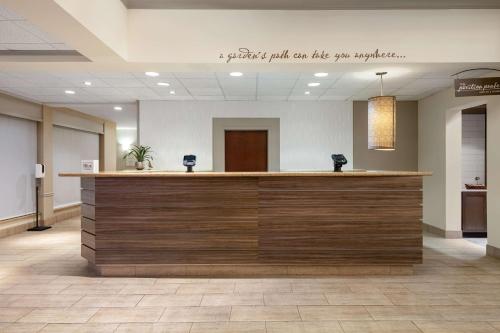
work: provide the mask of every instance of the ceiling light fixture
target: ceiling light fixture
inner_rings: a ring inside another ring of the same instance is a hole
[[[396,136],[396,98],[393,96],[383,96],[383,76],[387,74],[387,72],[377,72],[376,75],[380,76],[380,88],[381,86],[380,96],[373,97],[368,100],[368,150],[381,150],[390,151],[395,150]]]
[[[316,87],[320,85],[320,83],[318,82],[312,82],[307,84],[309,85],[307,86],[312,87]]]
[[[305,91],[305,95],[310,95],[310,91]]]
[[[145,75],[151,77],[158,77],[159,75],[159,73],[157,72],[147,71],[149,72],[145,72]]]
[[[71,90],[65,90],[65,94],[74,95],[75,93],[75,91]]]
[[[120,106],[114,106],[113,110],[114,109],[116,111],[121,111],[124,109]]]
[[[231,72],[229,75],[233,77],[239,77],[243,76],[243,73],[241,72]]]
[[[92,82],[88,81],[85,81],[84,84],[86,86],[92,86]]]
[[[175,95],[175,91],[173,90],[171,90],[170,93],[171,95]]]
[[[165,82],[158,82],[157,84],[158,86],[162,86],[166,87],[170,86],[170,84]]]
[[[319,73],[315,73],[314,76],[317,77],[326,77],[330,74],[329,73],[323,72],[317,72]]]

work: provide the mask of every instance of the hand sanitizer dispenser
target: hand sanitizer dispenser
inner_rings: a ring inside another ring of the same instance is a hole
[[[36,164],[35,167],[35,178],[40,179],[45,177],[45,165],[43,164]]]

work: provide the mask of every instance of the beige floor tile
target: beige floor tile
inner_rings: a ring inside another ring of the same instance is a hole
[[[326,293],[325,295],[330,305],[392,305],[391,301],[382,293]]]
[[[94,285],[82,284],[75,284],[70,286],[60,291],[60,294],[79,295],[110,295],[117,294],[124,289],[125,285],[112,284],[108,285],[98,284]]]
[[[300,316],[298,310],[296,306],[233,306],[232,308],[230,321],[301,321]]]
[[[466,322],[460,321],[456,322],[444,321],[416,321],[415,323],[418,328],[424,333],[497,333],[498,331],[492,326],[486,322]]]
[[[218,322],[214,323],[193,323],[190,333],[266,333],[266,324],[263,322]]]
[[[80,299],[77,303],[72,306],[76,307],[132,307],[136,306],[143,297],[143,295],[88,295]],[[72,296],[70,295],[63,295],[66,296]]]
[[[14,301],[24,296],[25,295],[0,295],[0,307],[7,307],[11,305]]]
[[[491,321],[489,324],[495,328],[500,332],[500,319],[496,319],[499,321]]]
[[[235,288],[235,283],[190,283],[188,284],[181,284],[177,290],[177,294],[197,294],[218,293],[233,293]]]
[[[442,315],[445,320],[454,321],[497,321],[500,317],[500,306],[476,306],[432,306],[432,310]]]
[[[0,308],[0,322],[3,323],[8,323],[15,322],[19,319],[31,312],[33,310],[30,308]]]
[[[150,323],[158,321],[164,310],[164,307],[142,307],[140,308],[102,308],[98,310],[95,314],[90,320],[90,322],[99,323]]]
[[[401,283],[394,282],[392,283],[364,283],[360,284],[348,283],[348,286],[352,292],[357,293],[374,293],[397,292],[408,292],[407,288]]]
[[[49,324],[42,329],[40,333],[113,333],[117,328],[119,324],[92,324],[86,323],[88,324]]]
[[[307,321],[320,321],[343,320],[372,320],[372,318],[365,308],[366,307],[360,306],[298,306],[302,320]]]
[[[9,304],[9,307],[29,307],[38,308],[36,307],[49,308],[53,307],[60,308],[64,308],[69,307],[73,305],[83,297],[80,295],[20,295],[20,297]]]
[[[50,284],[46,285],[32,284],[17,284],[1,291],[0,290],[0,294],[20,294],[24,295],[33,294],[57,294],[68,287],[68,284]]]
[[[415,294],[406,292],[408,293],[387,293],[385,294],[390,300],[394,305],[455,305],[459,304],[455,299],[445,294],[438,293],[434,294]]]
[[[251,294],[208,294],[204,295],[200,305],[204,306],[213,306],[236,305],[264,305],[263,294],[259,293],[255,293]]]
[[[180,285],[181,284],[174,284],[160,283],[162,284],[147,285],[141,286],[143,285],[127,285],[118,293],[121,294],[128,295],[132,294],[145,295],[152,295],[171,294],[175,294]]]
[[[264,293],[264,301],[266,305],[326,305],[328,304],[327,300],[323,294],[312,294],[290,293]]]
[[[500,305],[500,294],[450,294],[449,297],[454,300],[461,305]]]
[[[235,291],[233,292],[242,294],[255,293],[264,293],[268,292],[275,293],[287,293],[292,292],[292,284],[285,279],[282,281],[270,282],[266,281],[260,282],[236,282]]]
[[[36,309],[31,312],[19,320],[19,322],[34,323],[85,323],[97,312],[98,308],[74,308],[68,309],[50,308],[48,309]]]
[[[211,279],[205,278],[157,278],[155,284],[159,285],[160,284],[177,284],[196,283],[208,283],[212,280]]]
[[[337,321],[325,321],[321,322],[267,322],[266,325],[267,329],[267,333],[343,333],[342,329]]]
[[[221,306],[199,307],[174,307],[167,307],[160,319],[160,322],[213,322],[228,321],[231,313],[231,306]]]
[[[375,320],[439,320],[444,318],[440,314],[429,306],[366,306],[366,308]]]
[[[311,281],[310,282],[298,283],[292,283],[292,289],[294,293],[351,293],[351,290],[347,284],[333,283],[327,283]]]
[[[0,325],[0,332],[5,333],[29,333],[38,332],[47,324],[33,323],[5,323],[3,327],[1,323]]]
[[[129,323],[125,324],[120,324],[118,328],[114,333],[189,333],[192,325],[191,323],[155,323],[151,324],[141,323]]]
[[[341,321],[341,325],[343,329],[344,333],[421,333],[419,329],[410,321]]]
[[[147,307],[162,306],[160,307],[173,306],[199,306],[202,300],[202,295],[198,295],[194,294],[195,295],[145,295],[141,300],[137,306],[140,307],[146,306]]]

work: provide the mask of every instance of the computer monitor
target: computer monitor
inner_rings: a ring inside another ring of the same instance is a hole
[[[187,172],[193,172],[193,166],[197,165],[196,164],[196,156],[194,155],[185,155],[183,159],[183,165],[187,167]]]

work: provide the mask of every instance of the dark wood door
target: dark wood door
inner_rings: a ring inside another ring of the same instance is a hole
[[[229,130],[225,132],[225,171],[232,172],[243,171],[251,172],[264,171],[268,171],[268,132],[264,130]]]
[[[487,193],[483,191],[479,192],[475,192],[462,192],[462,232],[481,233],[487,233]]]

